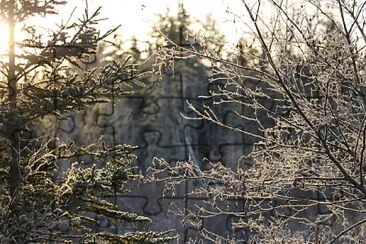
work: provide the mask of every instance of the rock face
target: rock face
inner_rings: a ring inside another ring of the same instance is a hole
[[[187,101],[198,107],[212,104],[212,100],[199,96],[206,96],[213,85],[208,82],[209,74],[203,66],[198,66],[193,60],[192,63],[185,63],[177,67],[174,74],[167,73],[162,80],[147,85],[142,91],[115,101],[114,103],[99,105],[92,109],[76,115],[70,115],[69,120],[63,121],[63,139],[74,138],[78,143],[86,144],[94,141],[104,135],[106,143],[128,144],[138,146],[137,153],[136,166],[143,172],[150,166],[154,157],[163,158],[169,162],[184,161],[190,158],[201,167],[205,167],[206,159],[213,162],[221,162],[231,167],[235,168],[240,157],[251,150],[253,139],[223,128],[203,120],[186,120],[181,115],[194,116],[187,106]],[[176,189],[174,196],[162,196],[163,188],[155,184],[149,185],[132,186],[132,192],[126,196],[120,196],[118,203],[122,209],[132,210],[152,218],[157,225],[156,228],[165,229],[160,223],[171,223],[166,225],[167,228],[175,227],[182,236],[191,236],[196,230],[191,226],[182,226],[177,216],[167,216],[169,206],[172,202],[183,209],[205,200],[186,197],[191,185],[183,184]],[[249,122],[238,121],[233,115],[235,110],[241,110],[245,108],[227,104],[219,108],[216,112],[225,122],[238,127],[251,127],[255,130],[254,125]],[[228,231],[227,227],[220,224],[213,227],[221,229],[220,234]],[[60,169],[65,169],[69,166],[66,161]]]

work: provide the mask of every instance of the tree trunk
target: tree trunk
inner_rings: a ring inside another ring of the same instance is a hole
[[[8,26],[9,28],[9,56],[8,75],[7,79],[8,83],[8,91],[9,107],[11,116],[10,120],[12,124],[7,125],[11,128],[7,128],[10,134],[11,148],[11,158],[9,174],[9,182],[10,194],[13,204],[19,190],[21,177],[20,178],[19,155],[19,120],[17,119],[18,115],[16,111],[17,107],[17,81],[16,74],[15,51],[15,23],[14,14],[9,14]]]

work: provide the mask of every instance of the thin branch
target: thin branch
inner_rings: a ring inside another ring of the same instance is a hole
[[[364,219],[354,224],[337,235],[333,240],[328,243],[331,244],[333,243],[343,235],[349,231],[350,231],[355,228],[365,223],[366,223],[366,219]]]

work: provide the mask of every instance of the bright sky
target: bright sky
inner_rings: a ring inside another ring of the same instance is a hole
[[[178,10],[179,0],[88,0],[89,8],[91,12],[101,5],[101,18],[107,18],[107,20],[101,22],[99,27],[102,31],[109,29],[114,26],[120,25],[119,34],[124,38],[129,38],[135,35],[138,40],[143,41],[148,40],[148,34],[156,20],[156,15],[159,13],[165,14],[169,8],[171,14],[177,14]],[[211,14],[216,21],[218,27],[226,37],[227,41],[234,43],[241,37],[243,37],[243,18],[247,20],[247,14],[242,2],[242,0],[181,0],[186,10],[193,18],[197,18],[204,21],[207,15]],[[67,20],[74,9],[74,20],[83,15],[86,0],[68,0],[67,5],[59,8],[59,15],[55,16],[48,16],[46,18],[38,18],[36,23],[47,28],[57,23],[60,23],[60,18]],[[0,54],[4,52],[7,35],[7,29],[6,24],[0,22]],[[248,2],[258,2],[254,0],[248,0]]]
[[[90,11],[94,10],[100,6],[102,7],[100,17],[107,18],[107,20],[101,22],[99,29],[106,30],[114,26],[121,25],[119,32],[123,38],[128,38],[134,36],[143,41],[148,39],[148,33],[154,24],[158,13],[166,13],[168,8],[171,14],[177,14],[179,0],[88,0]],[[209,13],[216,19],[218,26],[231,42],[238,39],[240,35],[231,12],[234,10],[239,10],[245,12],[240,0],[182,0],[184,7],[191,16],[204,21],[206,17]],[[68,0],[68,4],[59,9],[59,16],[47,16],[46,19],[42,18],[37,18],[37,22],[42,26],[49,27],[60,22],[60,17],[66,21],[75,8],[74,17],[75,19],[81,16],[84,12],[85,0]],[[0,22],[0,55],[6,52],[7,46],[7,24]]]
[[[245,9],[241,0],[88,0],[90,11],[94,10],[101,5],[101,17],[108,20],[101,22],[99,27],[102,31],[114,26],[121,25],[119,32],[123,38],[128,38],[134,36],[139,40],[143,41],[148,39],[148,33],[154,24],[158,13],[165,13],[169,7],[171,14],[177,14],[179,1],[182,1],[187,12],[194,18],[204,20],[209,13],[217,21],[217,25],[226,37],[229,42],[234,43],[241,37],[245,36],[244,30],[249,31],[244,22],[248,22],[248,14]],[[68,0],[68,4],[59,9],[59,16],[49,16],[45,18],[39,18],[37,22],[42,26],[49,27],[56,23],[60,23],[60,18],[67,19],[75,8],[74,19],[78,18],[83,14],[86,0]],[[0,55],[5,50],[7,35],[7,28],[6,24],[0,22]],[[267,1],[262,1],[262,15],[270,18],[271,13],[271,9],[264,7]],[[289,0],[289,2],[300,4],[303,0]],[[245,0],[247,2],[255,5],[258,0]]]
[[[109,19],[101,23],[101,28],[105,29],[111,26],[122,25],[120,31],[123,37],[127,38],[134,35],[139,39],[147,39],[147,33],[153,25],[156,18],[156,14],[161,13],[165,13],[169,7],[171,14],[177,14],[178,10],[178,4],[179,0],[89,0],[90,9],[94,9],[102,5],[101,16]],[[212,14],[221,28],[221,29],[228,38],[233,40],[238,38],[239,34],[234,23],[234,18],[231,11],[240,9],[245,12],[241,2],[241,0],[183,0],[184,7],[192,17],[204,20],[208,14]],[[69,1],[69,7],[66,9],[61,11],[61,14],[66,17],[71,10],[75,6],[74,2],[82,0],[75,0],[73,1]],[[83,6],[79,4],[77,7],[81,11],[83,10]]]

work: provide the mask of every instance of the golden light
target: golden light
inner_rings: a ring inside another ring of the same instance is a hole
[[[5,23],[1,23],[0,21],[0,55],[2,58],[5,54],[6,55],[8,48],[8,25]]]

